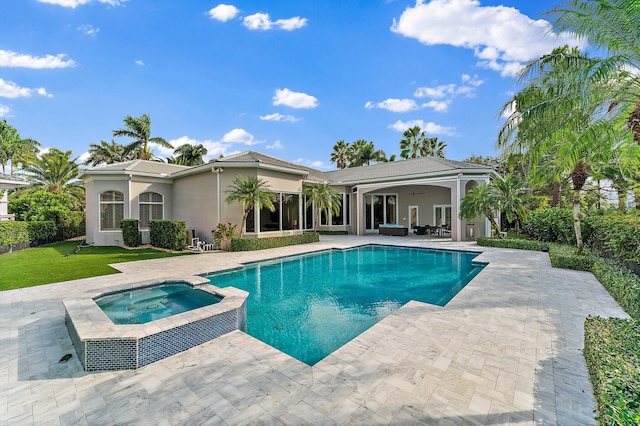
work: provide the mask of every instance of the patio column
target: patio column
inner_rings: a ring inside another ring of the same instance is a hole
[[[361,230],[362,214],[361,215],[362,207],[362,197],[360,192],[360,188],[356,187],[356,194],[355,192],[356,200],[356,235],[363,235],[363,231]]]

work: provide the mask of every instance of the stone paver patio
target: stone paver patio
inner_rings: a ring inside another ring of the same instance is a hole
[[[589,315],[627,317],[592,274],[552,268],[546,253],[478,247],[474,244],[424,240],[412,237],[334,237],[323,237],[320,243],[263,251],[239,253],[213,253],[116,265],[124,273],[0,293],[0,345],[3,361],[0,367],[0,424],[234,424],[432,424],[436,425],[485,424],[538,424],[593,425],[595,405],[582,353],[584,319]],[[110,286],[157,277],[183,276],[230,268],[238,263],[332,247],[345,247],[367,243],[379,243],[483,251],[477,259],[490,264],[444,308],[412,301],[311,368],[238,330],[208,343],[134,371],[88,373],[82,370],[66,329],[61,299]],[[74,354],[67,363],[58,364],[62,354]]]

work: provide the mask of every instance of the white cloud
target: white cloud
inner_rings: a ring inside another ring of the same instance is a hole
[[[87,35],[91,36],[95,36],[100,30],[100,29],[91,25],[87,24],[78,27],[77,29]]]
[[[77,163],[81,164],[88,160],[89,159],[91,155],[89,151],[86,151],[81,154],[81,155],[77,157]]]
[[[479,60],[478,65],[500,72],[504,76],[509,76],[518,71],[524,62],[537,58],[557,47],[567,44],[584,48],[587,44],[568,34],[556,34],[551,31],[551,24],[545,20],[534,20],[523,14],[517,8],[502,6],[481,6],[479,0],[433,0],[427,3],[422,0],[416,0],[415,6],[406,8],[398,20],[394,20],[391,31],[417,40],[426,45],[435,45],[442,44],[471,49]]]
[[[272,113],[274,114],[270,114],[263,116],[259,116],[260,119],[264,121],[274,121],[281,122],[279,121],[288,122],[296,122],[301,120],[291,115],[283,115],[279,113]]]
[[[145,65],[143,61],[138,59],[134,61],[135,64],[139,66],[143,66]]]
[[[328,170],[332,168],[330,165],[326,165],[325,162],[318,160],[311,160],[302,158],[298,158],[293,162],[304,165],[318,169],[321,169]]]
[[[176,148],[182,145],[188,144],[192,145],[201,144],[208,150],[207,155],[203,157],[205,162],[218,158],[221,155],[227,156],[239,152],[236,150],[231,150],[232,144],[219,141],[207,140],[199,140],[191,138],[187,136],[183,136],[176,139],[173,139],[168,141],[172,146]],[[154,145],[155,150],[159,156],[168,157],[172,156],[174,149],[170,149]]]
[[[424,131],[428,134],[434,134],[447,135],[451,136],[456,134],[456,129],[452,127],[447,127],[436,124],[432,122],[425,122],[422,120],[417,120],[403,121],[399,120],[387,127],[395,130],[399,132],[403,132],[412,127],[419,126],[423,132]]]
[[[451,101],[442,101],[432,100],[430,101],[422,104],[423,109],[424,108],[430,108],[437,112],[446,112],[448,109],[450,102]]]
[[[9,115],[10,109],[8,106],[0,104],[0,117],[5,117]]]
[[[25,97],[29,97],[34,93],[39,95],[49,97],[53,97],[43,88],[27,88],[18,86],[16,83],[10,81],[6,81],[0,78],[0,97],[11,98]]]
[[[280,141],[277,141],[270,145],[266,145],[266,148],[269,149],[283,149],[284,147],[281,143]]]
[[[277,89],[273,98],[273,105],[284,105],[293,108],[314,108],[318,105],[316,97],[300,92],[294,92],[286,88],[284,89]]]
[[[87,4],[93,2],[93,0],[36,0],[42,3],[44,3],[56,5],[64,7],[75,8],[79,6]],[[123,1],[124,2],[128,0],[97,0],[97,2],[114,6],[120,5]]]
[[[71,59],[67,59],[67,55],[63,54],[53,55],[47,55],[39,57],[23,54],[19,54],[15,52],[6,50],[0,50],[0,67],[18,67],[40,69],[48,68],[48,69],[72,67],[77,64]]]
[[[370,109],[374,108],[385,109],[394,112],[406,112],[419,109],[419,107],[414,100],[410,99],[399,99],[389,98],[387,100],[375,103],[369,101],[365,104],[365,108]]]
[[[225,22],[234,18],[240,11],[233,5],[220,4],[219,5],[209,10],[208,13],[211,18],[223,22]]]
[[[264,31],[274,29],[280,29],[289,31],[301,28],[305,26],[308,20],[305,18],[295,17],[287,19],[279,19],[275,21],[272,21],[268,13],[255,13],[255,14],[247,16],[243,18],[243,25],[250,30],[262,30]]]
[[[245,130],[240,128],[235,128],[224,135],[221,142],[230,143],[240,143],[246,145],[254,145],[259,144],[264,142],[262,141],[255,140],[254,136]]]

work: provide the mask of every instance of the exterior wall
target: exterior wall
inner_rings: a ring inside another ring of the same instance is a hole
[[[218,209],[217,190],[217,175],[210,170],[200,173],[179,178],[174,180],[173,214],[171,220],[187,220],[187,229],[195,229],[195,236],[206,242],[212,242],[212,232],[216,227],[218,222],[217,213]],[[231,181],[226,171],[220,174],[222,192]],[[221,197],[222,208],[226,204],[224,200],[224,191]],[[227,218],[222,216],[221,221],[226,222]]]
[[[2,216],[7,216],[8,214],[8,190],[1,188],[0,187],[0,192],[3,192],[1,197],[0,198],[0,220],[2,220]]]
[[[109,246],[123,244],[122,232],[118,230],[112,231],[100,231],[100,194],[105,191],[118,191],[123,193],[125,201],[124,205],[124,218],[130,217],[129,204],[126,200],[130,199],[128,177],[120,176],[105,176],[97,180],[93,177],[85,180],[86,192],[86,239],[87,243],[102,246]]]

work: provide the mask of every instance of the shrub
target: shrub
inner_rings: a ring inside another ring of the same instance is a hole
[[[640,363],[640,325],[634,320],[625,320],[617,318],[604,319],[599,317],[589,317],[585,322],[585,331],[584,354],[598,407],[598,423],[605,425],[623,425],[640,424],[640,371],[638,367]]]
[[[57,235],[57,229],[56,225],[54,221],[31,221],[27,222],[29,237],[29,242],[39,244],[43,242],[48,242]]]
[[[599,259],[594,264],[592,269],[594,275],[624,310],[633,318],[640,321],[640,278],[623,266],[611,260]]]
[[[320,230],[316,232],[320,235],[348,235],[348,232],[344,230]]]
[[[576,244],[573,226],[573,217],[571,211],[557,208],[543,208],[545,209],[536,210],[529,213],[526,221],[523,225],[524,232],[533,238],[537,240],[548,242],[556,242],[562,244]]]
[[[481,246],[496,247],[527,250],[537,251],[541,251],[545,245],[541,242],[537,241],[521,239],[503,239],[483,237],[477,237],[477,244]]]
[[[300,244],[319,242],[319,234],[315,232],[306,232],[302,234],[278,237],[260,238],[251,238],[231,239],[231,251],[249,251],[274,248]]]
[[[585,248],[581,254],[576,254],[577,248],[572,246],[556,244],[551,244],[549,247],[549,256],[552,267],[592,272],[593,265],[597,258],[596,256],[590,253],[588,249]]]
[[[85,235],[86,231],[86,216],[85,212],[77,211],[63,212],[59,217],[57,239],[63,240]]]
[[[218,223],[217,229],[214,232],[214,244],[216,249],[231,250],[231,241],[233,237],[237,231],[237,225],[227,222],[229,223]]]
[[[139,230],[139,221],[135,219],[123,219],[120,224],[120,227],[122,231],[123,241],[125,245],[131,247],[136,247],[142,244],[142,238],[141,233]]]
[[[590,217],[585,220],[585,242],[595,251],[616,259],[629,262],[640,263],[640,216],[634,214],[622,213],[614,213],[603,215],[595,215]]]
[[[186,221],[182,220],[150,220],[149,223],[150,237],[150,241],[153,246],[163,248],[174,250],[182,250],[186,247],[187,233]]]
[[[9,247],[10,251],[15,246],[24,245],[29,243],[29,238],[28,225],[26,222],[16,221],[12,221],[8,222],[0,222],[0,247]]]

